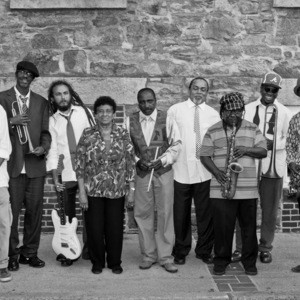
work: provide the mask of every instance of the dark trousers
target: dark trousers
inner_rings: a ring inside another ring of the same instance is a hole
[[[121,257],[123,242],[123,233],[124,205],[125,199],[124,197],[113,199],[98,197],[88,197],[88,209],[85,213],[87,236],[89,252],[92,263],[100,267],[105,267],[105,253],[106,255],[107,267],[110,268],[121,265]]]
[[[209,194],[210,190],[210,180],[201,183],[191,184],[184,184],[174,181],[174,218],[175,240],[175,245],[173,249],[173,255],[179,258],[187,256],[191,249],[192,242],[191,219],[191,209],[192,199],[194,199],[197,227],[198,238],[195,250],[196,254],[200,256],[209,256],[212,250],[214,241],[213,226]]]
[[[41,227],[42,213],[44,189],[44,177],[28,178],[26,174],[20,174],[17,178],[10,178],[9,185],[9,189],[13,220],[11,228],[9,255],[10,258],[18,258],[20,253],[27,257],[31,257],[37,255],[40,241]],[[19,218],[19,214],[24,204],[25,209],[24,222],[24,229],[23,244],[21,248],[18,248],[19,240],[18,224]]]
[[[226,267],[231,262],[232,246],[235,224],[237,218],[241,228],[241,234],[243,247],[242,248],[242,256],[241,261],[245,268],[255,266],[258,253],[258,246],[256,230],[256,221],[257,199],[242,199],[238,200],[218,199],[211,199],[214,230],[215,238],[214,251],[215,255],[214,260],[215,265]]]

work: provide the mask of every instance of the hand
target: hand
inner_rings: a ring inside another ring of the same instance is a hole
[[[236,148],[235,146],[234,153],[234,158],[237,159],[245,155],[246,155],[247,151],[247,147],[243,146],[237,146]]]
[[[145,161],[147,160],[140,159],[137,163],[137,165],[140,169],[144,171],[148,171],[149,169],[149,162]]]
[[[27,125],[30,121],[30,120],[27,114],[20,114],[15,116],[11,118],[10,119],[10,123],[13,125]]]
[[[35,149],[33,149],[31,153],[37,156],[41,156],[41,155],[45,154],[45,149],[41,146],[36,147]]]
[[[86,211],[87,209],[88,211],[88,201],[87,196],[85,191],[80,191],[79,194],[79,203],[81,208]]]
[[[56,182],[55,185],[55,187],[58,192],[62,192],[66,187],[65,188],[65,183],[60,183]]]
[[[296,173],[296,174],[300,173],[300,165],[299,165],[294,162],[293,162],[288,165],[288,166],[292,173]]]
[[[134,207],[134,191],[131,189],[129,189],[129,191],[126,195],[126,202],[125,206],[128,208],[130,208]]]
[[[267,150],[272,150],[273,148],[273,140],[267,139],[266,138],[267,142]]]
[[[149,169],[153,169],[156,170],[162,167],[162,163],[161,159],[156,159],[158,160],[152,160],[149,165]]]
[[[213,174],[218,182],[223,185],[225,184],[227,179],[226,174],[225,172],[218,169],[218,171]]]

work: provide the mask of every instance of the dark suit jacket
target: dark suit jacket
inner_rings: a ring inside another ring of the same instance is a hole
[[[26,173],[29,178],[41,177],[46,175],[45,155],[38,157],[32,154],[29,154],[28,143],[24,145],[20,144],[16,127],[9,124],[9,130],[12,147],[12,153],[8,162],[8,172],[10,177],[14,178],[20,175],[25,160],[25,169]],[[49,126],[49,110],[48,101],[41,96],[31,91],[30,96],[29,110],[28,114],[31,121],[28,126],[29,134],[34,148],[41,145],[47,151],[49,150],[51,141],[51,136],[48,130]],[[4,108],[7,114],[8,120],[13,117],[12,112],[12,102],[17,101],[14,88],[2,92],[0,92],[0,103]]]

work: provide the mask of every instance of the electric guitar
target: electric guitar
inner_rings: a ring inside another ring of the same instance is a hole
[[[59,210],[53,209],[51,215],[55,230],[52,242],[52,247],[54,251],[58,256],[60,254],[71,260],[76,260],[81,254],[81,245],[77,236],[76,231],[78,225],[78,221],[75,216],[70,223],[68,218],[65,214],[64,203],[64,195],[66,195],[66,190],[57,193],[58,197]],[[57,169],[59,183],[62,183],[62,178],[61,174],[64,167],[63,164],[64,154],[60,154]]]

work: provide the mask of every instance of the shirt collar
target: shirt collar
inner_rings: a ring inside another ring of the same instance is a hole
[[[186,101],[188,108],[194,108],[196,106],[194,102],[193,102],[189,97],[187,101]],[[206,106],[206,103],[204,102],[199,105],[198,106],[201,110],[205,110]]]
[[[150,116],[146,116],[146,115],[142,113],[142,111],[139,112],[139,122],[144,122],[142,121],[150,119],[153,120],[155,122],[156,122],[157,114],[157,110],[155,107],[155,109],[151,115]]]
[[[60,115],[68,117],[73,109],[73,111],[76,111],[80,109],[80,107],[76,105],[75,105],[71,105],[71,108],[68,114],[65,114],[65,113],[58,110],[57,109],[56,115]]]
[[[261,97],[260,97],[254,102],[258,105],[260,105],[265,107],[261,102]],[[276,98],[273,103],[273,104],[278,105],[279,102],[278,102],[277,98]]]
[[[30,97],[30,92],[32,91],[28,90],[30,91],[26,94],[28,95],[23,96],[18,90],[16,87],[15,85],[14,88],[16,95],[17,99],[20,99],[20,96],[28,98],[27,100],[27,102]]]

